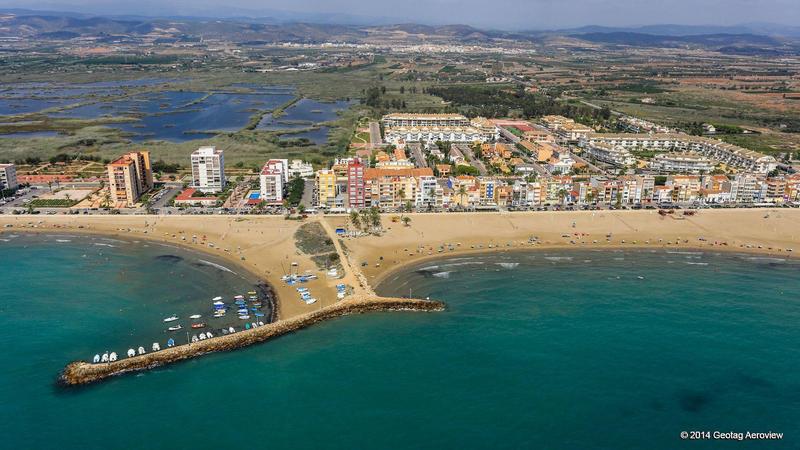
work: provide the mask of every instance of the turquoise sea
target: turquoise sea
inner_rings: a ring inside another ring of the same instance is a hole
[[[110,348],[120,350],[164,332],[160,317],[195,310],[211,295],[231,295],[253,285],[247,274],[233,274],[196,261],[206,257],[163,246],[70,237],[14,237],[0,233],[0,271],[0,325],[4,338],[0,376],[0,418],[4,428],[3,448],[112,449],[329,448],[538,448],[551,449],[798,448],[800,431],[800,263],[754,256],[683,252],[533,252],[454,258],[424,264],[388,279],[380,288],[382,292],[437,298],[448,302],[448,311],[440,313],[381,313],[341,318],[240,351],[208,355],[183,363],[78,389],[58,388],[53,382],[63,363]],[[685,430],[783,432],[780,442],[683,442],[678,435]]]

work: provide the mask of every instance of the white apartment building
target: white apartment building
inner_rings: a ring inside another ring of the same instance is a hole
[[[433,176],[420,176],[418,180],[418,188],[416,193],[415,204],[417,208],[441,208],[443,204],[443,188],[438,184],[437,179]]]
[[[311,163],[307,163],[301,160],[296,159],[291,161],[291,163],[288,168],[288,173],[290,177],[294,177],[307,178],[314,176],[314,172],[313,167]]]
[[[649,166],[654,170],[666,172],[691,173],[711,172],[715,166],[712,160],[693,152],[672,152],[668,153],[655,154]]]
[[[471,120],[460,114],[388,114],[381,119],[384,126],[384,137],[387,142],[394,144],[402,142],[420,142],[431,143],[439,141],[446,142],[486,142],[497,140],[500,134],[499,129],[491,122],[484,118],[479,117]]]
[[[598,141],[599,142],[590,142],[586,149],[586,153],[591,156],[600,161],[617,166],[629,166],[636,163],[636,159],[632,156],[628,150],[622,146]]]
[[[658,151],[691,151],[733,167],[744,170],[760,173],[767,173],[777,168],[777,161],[771,156],[766,155],[714,139],[674,133],[672,134],[592,134],[587,137],[583,144],[590,146],[597,143],[603,143],[628,149],[635,148],[651,149]]]
[[[224,171],[224,151],[210,145],[209,147],[201,147],[191,154],[192,180],[192,187],[203,192],[218,192],[224,189],[226,183]]]
[[[288,180],[288,165],[286,160],[273,159],[268,161],[263,167],[260,176],[260,200],[272,204],[279,204],[283,202],[285,185]]]
[[[0,164],[0,190],[15,189],[18,187],[18,183],[16,173],[16,166],[13,164]]]

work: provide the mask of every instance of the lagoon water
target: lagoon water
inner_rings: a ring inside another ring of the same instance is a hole
[[[479,256],[430,262],[388,279],[379,289],[385,293],[431,296],[449,303],[444,313],[381,313],[336,319],[270,342],[234,352],[209,355],[179,364],[78,389],[57,389],[52,381],[64,362],[130,341],[131,330],[144,327],[193,298],[245,288],[249,283],[226,272],[194,273],[195,266],[163,268],[156,258],[164,248],[106,248],[108,260],[98,259],[96,244],[21,237],[0,242],[0,273],[3,277],[0,322],[5,338],[0,375],[0,418],[5,426],[4,444],[9,448],[279,448],[546,448],[551,449],[720,447],[718,442],[681,443],[681,430],[778,431],[788,436],[777,446],[796,449],[800,424],[800,265],[795,262],[749,256],[654,252],[537,252]],[[746,441],[736,448],[762,447]]]

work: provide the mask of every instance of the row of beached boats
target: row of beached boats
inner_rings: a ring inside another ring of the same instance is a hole
[[[227,311],[235,306],[240,320],[250,320],[252,315],[255,319],[251,322],[245,322],[243,327],[244,331],[265,325],[262,318],[266,316],[261,310],[263,305],[256,291],[249,291],[246,299],[244,295],[236,295],[233,299],[233,305],[227,305],[220,296],[212,299],[213,312],[211,317],[216,318],[225,317]],[[116,361],[119,357],[117,353],[107,351],[102,354],[97,354],[92,358],[93,363],[106,363]],[[187,332],[187,339],[191,344],[216,337],[210,330],[189,337]],[[194,314],[188,317],[194,322],[189,326],[193,329],[201,329],[207,326],[205,322],[198,321],[202,318],[202,314]],[[141,346],[136,349],[132,348],[127,351],[127,356],[132,357],[146,354],[145,348]],[[219,331],[224,335],[232,334],[238,331],[233,326],[224,327]],[[171,323],[181,320],[176,314],[163,319],[163,323]],[[167,331],[173,332],[183,329],[180,323],[168,327]],[[152,352],[161,351],[161,346],[157,341],[151,345]],[[176,345],[174,338],[169,338],[166,344],[168,348]]]

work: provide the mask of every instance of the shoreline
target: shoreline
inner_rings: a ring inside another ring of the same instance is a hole
[[[411,214],[411,226],[399,225],[396,215],[383,215],[384,230],[379,234],[351,238],[336,236],[334,229],[348,227],[346,216],[317,216],[304,221],[286,221],[282,217],[200,216],[0,216],[0,224],[13,224],[10,228],[0,228],[0,233],[38,233],[98,235],[129,240],[139,239],[215,255],[265,282],[275,293],[274,321],[261,327],[109,363],[91,364],[80,360],[68,364],[60,376],[66,385],[90,383],[118,374],[152,368],[212,352],[231,350],[267,340],[330,318],[348,314],[382,310],[442,310],[446,305],[436,301],[380,296],[373,291],[390,276],[417,264],[458,256],[515,252],[560,251],[669,250],[729,252],[795,259],[792,247],[800,247],[800,210],[744,210],[706,211],[691,217],[664,217],[649,211],[518,213]],[[331,278],[297,247],[295,234],[300,226],[317,221],[332,241],[342,267],[340,276]],[[295,287],[282,282],[281,275],[305,272],[321,274],[304,285],[319,301],[309,305],[299,299]],[[352,291],[348,297],[337,299],[336,284],[346,284]]]
[[[466,249],[440,254],[422,256],[417,259],[406,260],[374,276],[369,280],[376,292],[380,290],[382,284],[392,277],[407,271],[417,265],[434,263],[452,258],[475,257],[519,253],[539,253],[551,251],[568,253],[573,252],[614,252],[619,251],[662,252],[667,253],[671,250],[705,253],[717,253],[729,255],[735,254],[761,256],[767,258],[780,258],[790,260],[800,260],[800,254],[794,253],[772,253],[761,251],[723,246],[713,248],[694,246],[673,247],[649,245],[636,245],[632,244],[627,246],[621,245],[608,245],[600,247],[570,246],[557,245],[545,246],[540,245],[525,247],[520,246],[501,248]]]
[[[409,227],[392,222],[382,235],[342,239],[353,259],[361,263],[361,273],[375,289],[389,276],[419,262],[430,262],[444,257],[521,251],[620,250],[628,249],[685,250],[751,254],[793,259],[800,258],[800,210],[776,208],[772,209],[704,210],[694,216],[683,218],[661,217],[657,212],[624,210],[598,213],[590,211],[512,213],[468,213],[445,215],[432,213],[410,214],[412,220]],[[346,218],[327,216],[330,227],[346,227]]]

